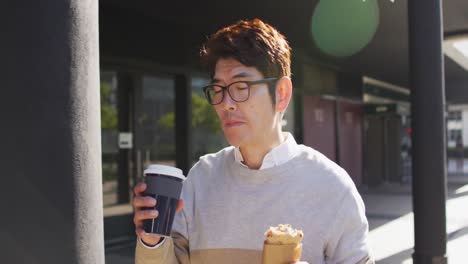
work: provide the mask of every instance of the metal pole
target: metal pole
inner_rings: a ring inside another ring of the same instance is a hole
[[[413,197],[415,242],[413,260],[415,264],[426,263],[447,263],[446,248],[447,237],[446,232],[446,147],[444,106],[445,102],[444,76],[442,46],[442,9],[440,0],[408,0],[409,27],[410,65],[412,130],[413,150]]]
[[[133,79],[130,74],[122,73],[118,73],[118,129],[119,133],[122,132],[131,132],[130,121],[130,90],[132,85]],[[129,167],[130,153],[130,149],[119,149],[118,160],[118,193],[117,191],[118,203],[121,204],[128,203],[130,200],[130,171]],[[133,185],[137,184],[134,181]]]
[[[176,100],[175,105],[175,125],[176,131],[175,135],[176,139],[176,166],[184,171],[184,175],[187,175],[191,167],[192,145],[191,137],[192,123],[192,106],[191,97],[192,95],[189,80],[185,75],[177,75],[175,78],[175,96]]]
[[[104,258],[101,156],[99,78],[98,2],[91,0],[46,1],[10,1],[2,4],[0,19],[2,39],[0,43],[0,78],[2,86],[0,100],[1,139],[0,164],[2,179],[0,205],[3,209],[0,230],[1,263],[36,263],[103,264]]]

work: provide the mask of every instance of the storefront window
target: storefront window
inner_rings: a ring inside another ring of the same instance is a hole
[[[144,76],[142,80],[142,94],[141,107],[136,120],[137,124],[136,128],[138,132],[137,154],[141,157],[143,167],[147,167],[150,164],[163,164],[175,166],[175,87],[174,78],[170,77],[154,76]]]
[[[205,99],[202,88],[211,81],[207,78],[199,77],[192,77],[191,81],[192,95],[192,151],[192,160],[194,164],[199,158],[199,157],[208,153],[213,153],[218,151],[227,146],[229,144],[225,141],[219,120],[213,107]]]
[[[117,188],[118,166],[118,126],[117,103],[117,77],[115,72],[101,72],[100,94],[101,98],[101,129],[102,151],[102,166],[103,188],[103,197],[104,207],[114,205],[117,203],[117,196],[116,192]]]

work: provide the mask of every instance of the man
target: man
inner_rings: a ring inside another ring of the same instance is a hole
[[[173,228],[172,238],[162,238],[142,231],[142,220],[157,217],[157,211],[141,211],[141,207],[153,207],[156,202],[153,198],[141,196],[146,187],[143,183],[136,186],[134,199],[136,232],[139,238],[136,249],[136,263],[180,263],[184,264],[213,263],[261,263],[264,232],[270,227],[284,222],[304,231],[302,260],[312,263],[372,263],[367,244],[368,225],[365,216],[363,203],[352,181],[345,171],[317,151],[296,143],[291,134],[282,132],[281,119],[291,99],[292,89],[290,66],[290,48],[284,37],[274,28],[258,19],[242,21],[218,31],[208,39],[201,51],[201,60],[212,76],[212,83],[204,88],[207,99],[213,106],[221,122],[224,135],[231,146],[216,153],[201,157],[191,170],[184,185]]]

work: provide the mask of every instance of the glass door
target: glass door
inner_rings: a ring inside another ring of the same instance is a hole
[[[127,139],[128,146],[123,144],[122,135],[129,135],[129,115],[130,111],[129,102],[129,90],[132,86],[131,79],[128,75],[115,71],[101,71],[101,84],[100,88],[101,106],[101,128],[102,150],[102,173],[104,217],[104,235],[106,250],[118,244],[135,240],[135,235],[132,221],[133,217],[132,207],[130,203],[131,184],[129,167],[131,142]]]
[[[152,75],[146,74],[141,76],[140,83],[137,88],[135,96],[135,108],[134,125],[135,145],[134,150],[135,170],[136,180],[141,182],[144,169],[151,164],[162,164],[175,166],[176,155],[175,142],[175,80],[174,76],[166,75]]]
[[[117,190],[118,188],[118,158],[119,154],[118,139],[118,113],[117,90],[117,75],[115,72],[107,71],[105,72],[101,72],[101,83],[100,87],[101,105],[101,130],[102,152],[102,159],[103,203],[105,208],[113,206],[118,204]]]

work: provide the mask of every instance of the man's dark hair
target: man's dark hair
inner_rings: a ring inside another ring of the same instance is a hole
[[[274,77],[279,78],[286,76],[290,77],[291,73],[290,67],[291,61],[290,55],[291,49],[284,36],[271,26],[257,18],[252,20],[241,20],[234,24],[221,29],[209,37],[202,47],[200,54],[202,64],[213,78],[216,64],[219,59],[234,58],[244,65],[250,67],[254,67],[262,73],[265,79]],[[271,84],[269,90],[274,105],[275,103],[275,85]]]

